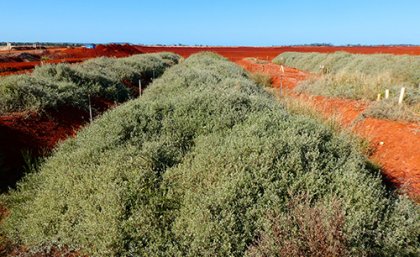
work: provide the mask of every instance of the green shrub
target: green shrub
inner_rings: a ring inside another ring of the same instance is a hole
[[[313,72],[318,72],[322,70],[326,73],[333,74],[342,73],[361,73],[367,76],[379,76],[387,74],[389,78],[396,82],[403,82],[412,87],[417,87],[420,82],[420,75],[418,71],[420,67],[420,57],[416,56],[383,54],[352,54],[344,52],[326,53],[309,53],[288,52],[278,55],[272,62],[282,64]]]
[[[365,113],[368,116],[385,119],[398,120],[402,120],[414,122],[420,122],[420,109],[416,110],[409,105],[404,103],[400,105],[398,103],[398,99],[387,99],[389,100],[384,100],[372,103],[366,110]]]
[[[395,195],[383,186],[378,170],[369,169],[364,158],[351,143],[315,120],[287,113],[274,97],[252,81],[243,69],[219,56],[209,53],[192,55],[184,62],[169,69],[147,89],[142,97],[128,102],[106,113],[80,132],[76,138],[70,138],[59,146],[51,157],[44,162],[36,173],[31,173],[18,185],[18,189],[2,198],[10,209],[10,215],[1,226],[2,233],[15,242],[26,245],[35,251],[53,246],[79,250],[92,256],[243,256],[252,245],[256,245],[261,234],[270,233],[269,213],[289,216],[288,207],[295,195],[304,194],[311,206],[333,206],[334,201],[340,201],[339,212],[344,214],[342,228],[346,251],[354,255],[397,255],[418,253],[419,208],[407,199]]]
[[[253,73],[252,75],[251,73],[251,78],[256,84],[261,86],[264,87],[272,87],[272,80],[271,76],[266,74],[260,73]]]
[[[178,62],[180,58],[178,55],[167,53],[158,53],[156,54],[143,54],[120,59],[103,57],[89,60],[80,64],[60,64],[37,66],[31,75],[26,75],[10,76],[0,79],[0,114],[17,111],[38,111],[50,108],[56,108],[62,106],[74,106],[84,109],[88,109],[88,96],[105,98],[117,102],[123,102],[133,97],[134,93],[125,83],[137,85],[139,78],[146,82],[163,74],[164,70]]]
[[[404,100],[406,112],[394,111],[399,108],[396,101],[389,101],[386,103],[377,104],[373,107],[374,111],[367,112],[367,114],[376,117],[397,120],[407,120],[414,121],[420,119],[420,112],[418,108],[420,101],[420,56],[415,56],[380,54],[366,55],[341,52],[327,54],[317,53],[302,53],[288,52],[280,55],[272,61],[276,63],[296,67],[300,69],[322,74],[318,77],[300,83],[296,89],[299,92],[307,92],[311,94],[356,99],[375,100],[378,94],[384,95],[384,90],[389,89],[393,98],[397,98],[401,87],[406,87],[406,96]],[[379,106],[384,109],[378,109]]]
[[[318,203],[314,206],[303,196],[295,196],[289,203],[285,213],[270,213],[268,217],[268,227],[262,234],[256,245],[249,248],[247,252],[247,256],[348,256],[346,241],[344,234],[344,225],[345,223],[344,214],[338,200],[331,201],[330,207],[324,204]]]

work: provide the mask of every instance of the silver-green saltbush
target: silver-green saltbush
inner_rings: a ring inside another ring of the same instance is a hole
[[[390,91],[390,98],[380,104],[376,104],[366,113],[371,116],[396,120],[400,119],[405,120],[420,121],[420,56],[382,54],[352,54],[343,52],[329,53],[308,53],[286,52],[276,57],[272,62],[292,66],[304,70],[322,74],[321,76],[300,83],[296,89],[299,92],[308,92],[312,94],[334,97],[341,97],[353,99],[376,100],[378,94],[381,94],[383,99],[386,88]],[[401,87],[406,87],[406,92],[403,107],[396,105],[398,99]]]
[[[383,54],[353,54],[344,52],[326,53],[309,53],[288,52],[280,54],[272,62],[295,67],[304,70],[314,72],[324,71],[326,73],[331,73],[335,74],[340,72],[353,73],[359,72],[368,75],[377,76],[387,73],[396,81],[406,82],[406,85],[417,86],[420,81],[420,75],[418,71],[420,68],[420,56]]]
[[[243,256],[265,231],[268,226],[267,214],[271,212],[282,213],[287,211],[287,205],[296,195],[305,194],[309,202],[329,207],[331,202],[339,200],[345,217],[344,233],[348,255],[416,255],[419,250],[419,207],[401,195],[397,196],[382,185],[378,171],[370,168],[363,157],[347,139],[338,136],[325,126],[309,118],[290,115],[273,97],[251,81],[243,69],[215,54],[205,53],[192,56],[184,62],[169,69],[149,86],[142,97],[128,102],[106,113],[80,132],[77,136],[62,143],[37,171],[30,174],[19,185],[17,190],[2,198],[10,210],[10,215],[1,226],[1,231],[16,243],[25,245],[34,250],[64,246],[95,256]]]
[[[32,74],[28,75],[9,76],[0,79],[0,114],[17,111],[38,111],[51,108],[56,108],[64,106],[72,106],[80,108],[87,108],[88,104],[88,96],[105,98],[113,101],[120,102],[126,101],[134,96],[134,92],[127,85],[138,85],[139,80],[148,83],[151,79],[156,78],[163,74],[164,70],[180,61],[180,56],[170,53],[158,53],[156,54],[143,54],[119,59],[115,58],[100,58],[92,59],[80,64],[58,64],[39,66],[35,68]]]

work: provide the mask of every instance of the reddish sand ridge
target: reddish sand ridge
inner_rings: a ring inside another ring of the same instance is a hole
[[[108,45],[99,45],[94,49],[89,49],[81,47],[71,48],[49,48],[39,55],[50,58],[43,63],[71,62],[69,63],[78,62],[91,58],[106,56],[124,57],[135,54],[167,51],[176,53],[186,57],[194,53],[205,51],[210,51],[218,53],[228,58],[233,61],[237,61],[247,57],[254,57],[262,59],[271,60],[278,55],[284,52],[290,51],[305,52],[327,52],[346,51],[352,53],[358,53],[367,54],[380,53],[399,54],[420,55],[420,46],[368,46],[346,47],[316,46],[295,46],[273,47],[179,47],[149,46],[121,45],[112,44]],[[7,75],[29,71],[42,62],[38,61],[36,62],[0,62],[0,76]],[[38,54],[40,50],[25,50],[21,51],[11,51],[11,53],[27,53]],[[0,51],[0,59],[5,55],[10,54],[9,51]]]
[[[83,47],[71,48],[48,48],[48,50],[40,51],[41,50],[23,51],[26,53],[30,53],[38,55],[40,60],[42,56],[47,58],[43,61],[15,62],[0,62],[0,76],[30,72],[34,67],[42,64],[43,63],[75,63],[84,61],[88,59],[105,56],[110,57],[115,57],[119,58],[142,53],[140,50],[133,46],[129,45],[121,45],[112,44],[108,45],[99,45],[94,49],[88,49]],[[0,52],[0,59],[5,58],[10,58],[10,54],[16,52],[12,51],[11,53],[2,51],[3,53]],[[17,50],[16,54],[23,52]]]
[[[352,130],[369,141],[373,151],[370,157],[371,159],[381,165],[383,174],[392,182],[396,185],[404,188],[411,195],[418,200],[420,196],[420,124],[416,123],[401,122],[365,117],[361,119],[361,115],[369,103],[365,101],[360,101],[335,98],[330,98],[319,96],[297,95],[290,92],[289,95],[310,103],[317,109],[323,112],[326,116],[337,115],[342,118],[341,122],[344,126],[355,125]],[[274,80],[274,86],[278,88],[280,85],[280,66],[272,63],[263,64],[259,64],[249,60],[243,60],[236,62],[240,65],[251,72],[263,72],[272,76]],[[307,78],[310,74],[288,67],[284,67],[283,84],[288,89],[292,89],[298,82]]]
[[[18,179],[22,176],[22,166],[24,162],[22,151],[27,151],[33,156],[43,156],[51,151],[59,141],[63,140],[75,135],[78,130],[89,121],[89,114],[86,112],[74,107],[63,107],[56,110],[47,110],[41,113],[13,113],[4,116],[0,116],[0,151],[7,162],[2,164],[4,169],[0,176],[0,192],[5,190],[9,186],[13,186]],[[93,115],[96,116],[115,105],[112,101],[99,98],[92,98],[92,105],[94,109]]]
[[[215,52],[228,58],[233,61],[237,61],[247,57],[253,57],[267,60],[271,60],[281,53],[293,51],[296,52],[319,52],[326,53],[340,51],[345,51],[351,53],[369,54],[380,53],[397,54],[420,55],[420,46],[362,46],[352,47],[318,46],[295,46],[273,47],[175,47],[143,46],[137,46],[136,48],[145,53],[152,52],[158,52],[167,51],[177,53],[184,57],[187,57],[192,54],[203,51],[210,51]]]
[[[48,114],[24,113],[16,113],[5,116],[0,116],[0,151],[7,162],[3,164],[4,169],[0,175],[0,191],[4,191],[9,186],[13,186],[16,181],[22,176],[22,166],[25,161],[22,155],[22,151],[26,151],[33,156],[42,156],[56,145],[60,140],[64,140],[70,136],[76,135],[75,133],[87,120],[87,114],[75,108],[68,108],[57,111],[49,112]]]

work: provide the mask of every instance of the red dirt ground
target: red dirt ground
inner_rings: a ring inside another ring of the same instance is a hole
[[[50,151],[59,141],[71,136],[75,135],[75,133],[82,125],[88,121],[88,115],[80,110],[73,108],[63,108],[58,111],[51,111],[42,114],[30,113],[16,113],[0,117],[0,151],[6,155],[2,157],[8,161],[4,164],[2,173],[0,175],[0,190],[3,191],[7,189],[7,186],[11,186],[22,177],[24,171],[22,169],[25,163],[22,153],[22,150],[33,156],[41,156]]]
[[[32,70],[35,66],[39,65],[42,63],[39,61],[35,61],[33,62],[18,62],[0,63],[0,76],[4,76],[14,74],[20,74],[25,73]],[[60,59],[57,59],[45,61],[42,62],[46,64],[68,63],[77,63],[88,59],[90,58],[64,58]]]
[[[41,51],[37,50],[29,51],[23,51],[23,53],[31,53],[36,56],[48,58],[42,62],[40,61],[15,61],[1,62],[2,58],[8,60],[13,59],[10,55],[22,53],[22,51],[11,52],[7,51],[0,52],[0,76],[23,73],[31,71],[34,67],[43,63],[74,63],[81,62],[88,59],[104,56],[111,57],[116,57],[118,58],[143,53],[134,46],[128,45],[129,44],[123,45],[110,44],[108,45],[99,45],[94,49],[88,49],[83,47],[69,48],[50,48],[47,50]]]
[[[108,45],[99,45],[94,49],[87,49],[82,47],[70,48],[49,48],[40,54],[40,50],[12,51],[10,53],[31,53],[50,58],[43,63],[71,62],[69,63],[79,62],[91,58],[103,56],[124,57],[135,54],[167,51],[177,53],[184,57],[187,57],[192,54],[202,51],[212,51],[220,54],[228,58],[233,61],[237,61],[247,57],[253,57],[267,60],[271,60],[278,55],[284,52],[290,51],[305,52],[326,52],[346,51],[352,53],[360,53],[367,54],[380,53],[399,54],[420,55],[420,46],[374,46],[342,47],[320,46],[296,46],[274,47],[189,47],[143,46],[110,44]],[[41,62],[2,62],[1,58],[9,58],[10,51],[0,51],[0,76],[23,73],[31,70],[36,66],[41,64]]]
[[[148,46],[136,46],[137,49],[146,53],[167,51],[177,53],[184,57],[187,57],[192,54],[202,51],[210,51],[215,52],[226,57],[233,61],[237,61],[247,57],[253,57],[266,60],[271,60],[281,53],[290,51],[299,52],[319,52],[326,53],[340,51],[344,51],[352,53],[370,54],[377,53],[420,55],[420,46],[378,46],[342,47],[320,46],[296,46],[274,47],[170,47]]]
[[[372,151],[370,159],[379,164],[385,177],[395,185],[407,191],[413,198],[418,200],[420,196],[420,124],[414,123],[384,120],[368,117],[360,117],[370,102],[335,98],[330,98],[319,96],[299,95],[288,92],[289,95],[311,104],[327,117],[333,115],[341,117],[341,124],[345,127],[350,127],[355,133],[369,141]],[[280,66],[272,63],[263,64],[259,64],[249,60],[241,60],[236,62],[246,69],[252,72],[262,72],[271,75],[274,82],[273,84],[277,89],[280,85]],[[307,78],[309,74],[290,67],[284,67],[283,84],[289,90],[294,88],[298,82]]]
[[[2,173],[0,173],[0,192],[7,190],[7,186],[12,186],[23,176],[25,163],[22,152],[27,153],[33,157],[40,157],[51,152],[58,142],[76,134],[79,129],[89,121],[89,113],[73,107],[67,107],[56,110],[48,110],[40,114],[34,113],[13,113],[6,116],[0,116],[0,152],[6,155],[2,157],[6,160],[2,167]],[[94,117],[115,105],[110,101],[96,98],[91,100],[94,111]]]

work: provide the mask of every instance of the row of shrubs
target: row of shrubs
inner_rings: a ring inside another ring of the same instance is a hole
[[[93,256],[321,256],[358,256],[373,255],[396,256],[415,255],[419,253],[419,207],[403,196],[399,196],[383,185],[378,170],[369,165],[349,139],[338,135],[324,125],[305,116],[289,114],[275,98],[253,82],[243,69],[221,57],[211,53],[200,53],[169,69],[148,87],[144,95],[107,112],[81,131],[77,136],[62,143],[38,170],[30,174],[18,185],[18,189],[0,198],[10,210],[10,215],[1,226],[1,233],[15,243],[24,245],[35,251],[48,251],[49,247],[75,250]]]
[[[36,67],[32,74],[17,75],[0,78],[0,115],[5,113],[27,111],[41,111],[47,109],[53,109],[64,106],[72,106],[84,109],[88,109],[89,97],[93,98],[97,97],[117,102],[123,102],[133,97],[137,93],[130,86],[137,85],[140,79],[146,84],[153,78],[160,76],[169,67],[179,62],[180,56],[170,53],[159,53],[155,54],[142,54],[119,59],[102,57],[89,60],[80,64],[50,64]]]
[[[385,89],[390,89],[390,98],[375,104],[367,111],[368,115],[383,118],[420,121],[420,56],[397,55],[385,54],[373,54],[369,55],[359,54],[352,54],[343,52],[329,53],[306,53],[288,52],[279,55],[272,61],[278,64],[283,64],[304,70],[320,74],[320,76],[315,77],[300,84],[296,89],[298,92],[308,92],[312,94],[355,99],[376,100],[378,94],[384,95]],[[401,86],[406,88],[406,93],[403,106],[397,104]]]

